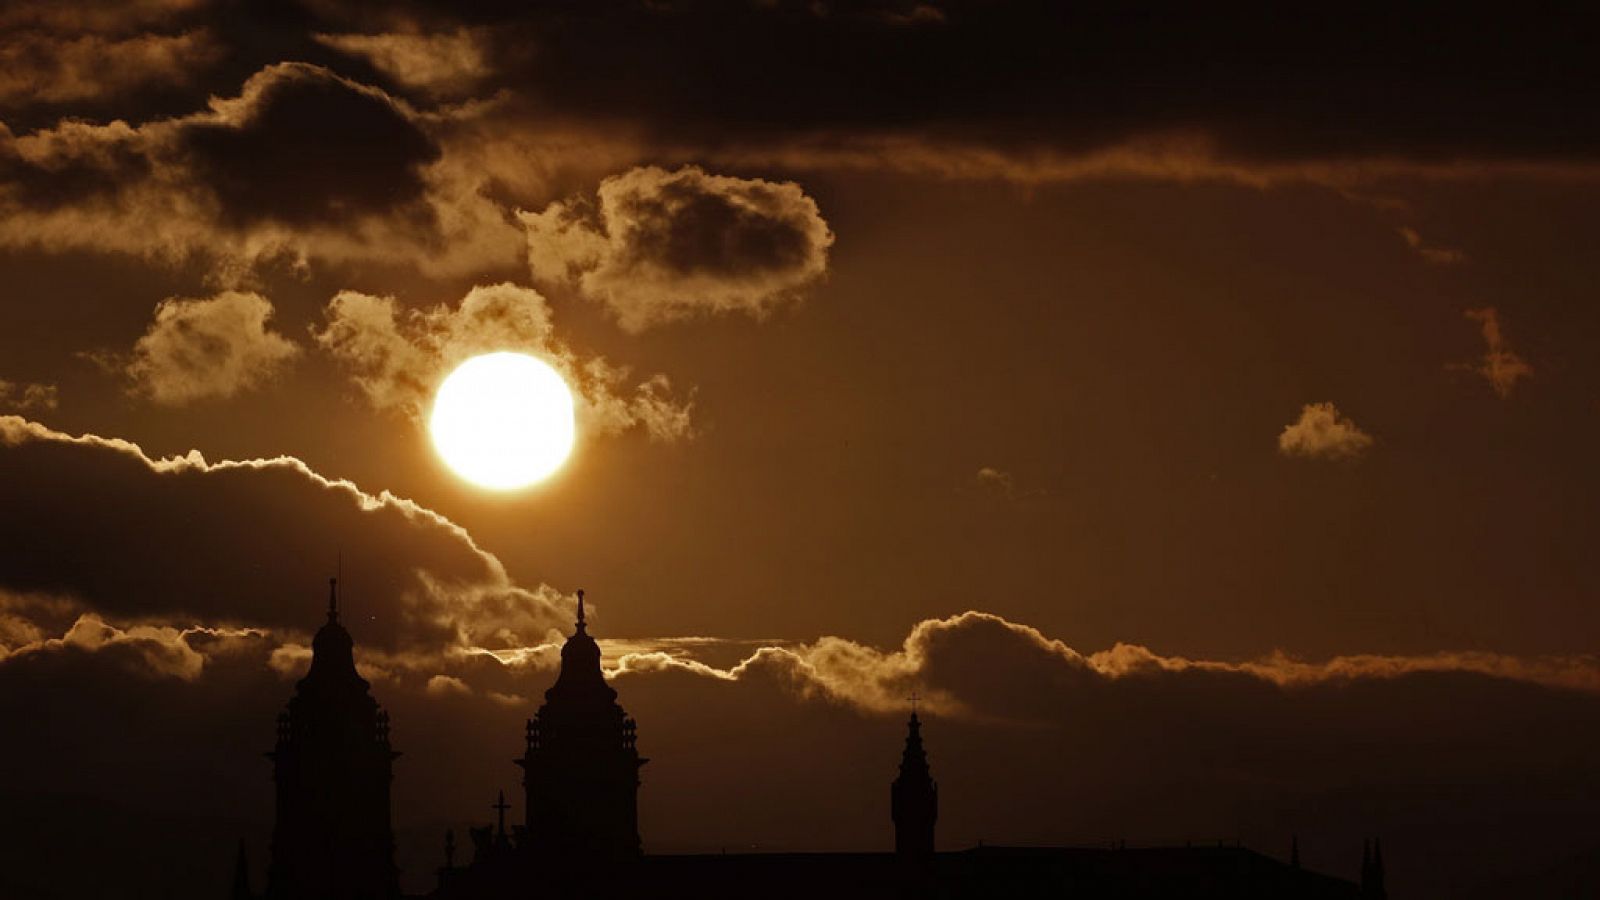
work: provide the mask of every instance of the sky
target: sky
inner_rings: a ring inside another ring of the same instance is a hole
[[[15,0],[0,12],[0,715],[12,725],[0,747],[0,884],[20,896],[205,895],[225,882],[238,836],[262,859],[272,810],[267,750],[274,716],[300,675],[336,569],[362,670],[395,720],[395,822],[407,886],[427,886],[444,827],[484,822],[570,628],[579,587],[646,756],[640,821],[647,850],[886,848],[888,795],[910,693],[922,696],[930,758],[941,788],[940,846],[1237,840],[1279,856],[1297,834],[1307,866],[1354,877],[1362,838],[1381,835],[1396,896],[1523,895],[1600,872],[1597,506],[1600,144],[1593,27],[1563,14],[1242,9],[1006,2],[433,3]],[[424,426],[435,387],[465,358],[500,349],[545,358],[574,386],[579,441],[565,468],[534,488],[502,494],[470,486],[438,460]]]

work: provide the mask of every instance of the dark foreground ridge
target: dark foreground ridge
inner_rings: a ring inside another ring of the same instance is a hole
[[[1073,848],[984,846],[950,853],[934,849],[939,799],[915,708],[911,713],[899,771],[890,786],[890,816],[895,830],[893,852],[664,855],[644,855],[636,820],[642,758],[636,748],[636,727],[602,673],[600,648],[588,633],[581,590],[575,631],[563,646],[560,673],[526,728],[524,754],[513,762],[523,770],[525,822],[507,828],[505,795],[496,802],[497,823],[470,829],[471,858],[458,864],[455,834],[448,831],[432,897],[441,900],[511,900],[521,898],[697,897],[709,900],[767,898],[1022,898],[1026,897],[1323,900],[1385,900],[1383,851],[1375,840],[1364,845],[1360,884],[1301,869],[1296,848],[1287,863],[1241,847]],[[277,814],[263,900],[396,900],[400,897],[389,812],[393,760],[388,720],[354,667],[352,638],[339,621],[337,583],[331,582],[327,622],[316,636],[311,667],[279,720],[274,762]],[[231,900],[256,900],[241,844],[231,891]]]

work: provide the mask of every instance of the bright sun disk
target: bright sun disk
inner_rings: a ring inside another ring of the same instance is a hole
[[[544,361],[524,353],[496,352],[469,358],[446,377],[436,393],[428,427],[437,452],[454,473],[477,486],[508,491],[538,482],[559,469],[570,454],[575,438],[574,402],[571,391],[558,373]]]

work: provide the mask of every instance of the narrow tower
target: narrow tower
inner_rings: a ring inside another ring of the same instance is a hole
[[[390,747],[388,717],[370,694],[370,685],[356,672],[351,634],[339,623],[337,579],[331,579],[327,622],[314,637],[312,665],[278,720],[277,744],[268,755],[273,761],[276,786],[276,819],[272,841],[267,896],[276,900],[315,898],[330,900],[383,900],[399,895],[389,807],[393,760],[398,756]]]
[[[527,725],[525,755],[515,763],[524,769],[526,827],[534,854],[623,858],[638,856],[642,850],[637,825],[637,797],[640,767],[647,761],[636,752],[636,725],[616,701],[616,692],[607,684],[601,669],[599,648],[586,629],[583,591],[579,591],[575,632],[562,647],[560,671],[554,685],[545,694],[545,702]]]
[[[1361,879],[1361,894],[1364,900],[1388,900],[1385,884],[1385,872],[1381,846],[1379,839],[1372,839],[1369,851],[1368,844],[1364,841],[1363,861]]]
[[[925,857],[934,854],[934,833],[937,816],[938,800],[937,784],[932,778],[920,731],[921,723],[914,707],[908,723],[908,730],[898,775],[891,786],[891,812],[895,827],[896,854],[907,857]]]

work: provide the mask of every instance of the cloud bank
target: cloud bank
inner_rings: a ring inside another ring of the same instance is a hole
[[[184,629],[194,626],[271,629],[290,636],[315,627],[334,558],[342,554],[347,575],[346,612],[360,620],[367,645],[386,652],[538,643],[564,615],[565,600],[552,588],[516,584],[497,557],[479,548],[465,530],[439,514],[386,492],[368,494],[350,482],[325,478],[294,458],[207,462],[197,451],[181,457],[153,458],[129,442],[90,435],[70,436],[18,417],[0,417],[0,500],[7,509],[27,511],[0,522],[0,593],[58,598],[119,628],[147,624]]]

